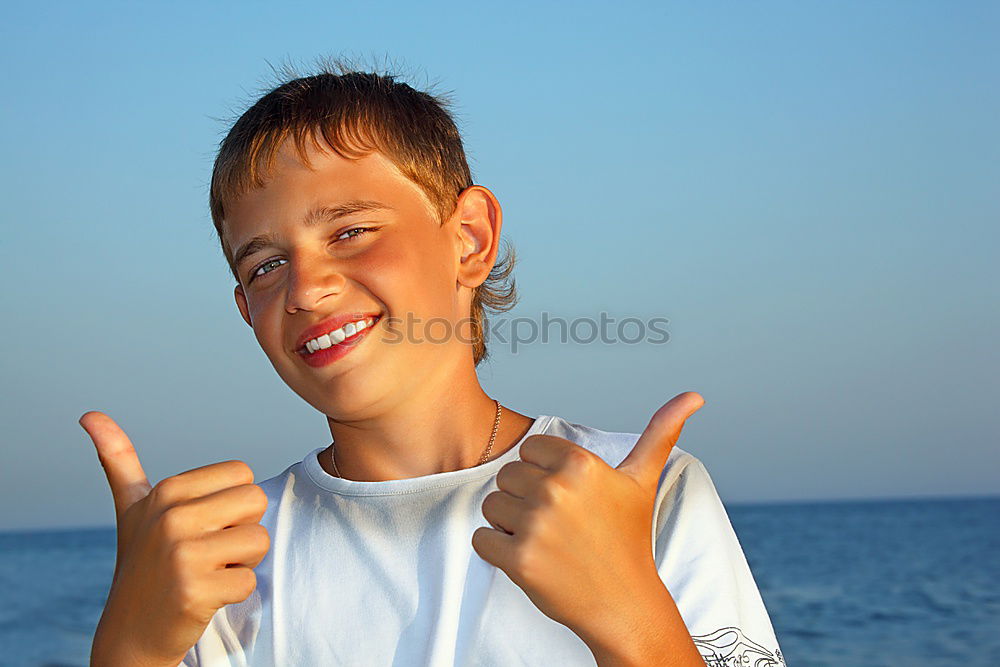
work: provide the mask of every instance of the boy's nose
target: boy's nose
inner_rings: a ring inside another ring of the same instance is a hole
[[[323,299],[340,294],[347,282],[345,277],[329,260],[315,259],[300,259],[296,262],[290,262],[288,288],[286,298],[286,312],[293,313],[298,310],[315,310]]]

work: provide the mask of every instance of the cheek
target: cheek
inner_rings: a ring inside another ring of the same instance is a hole
[[[280,320],[280,309],[281,299],[277,298],[276,293],[266,292],[249,296],[247,300],[247,307],[255,337],[263,349],[268,349],[271,340],[281,341]]]
[[[249,297],[247,304],[248,310],[255,329],[259,328],[266,318],[268,299],[257,294],[256,297]]]
[[[384,301],[391,307],[407,307],[424,311],[450,296],[442,291],[448,287],[448,266],[440,251],[427,243],[425,238],[422,243],[415,243],[386,245],[366,257],[357,266],[357,279],[371,291],[375,297]]]

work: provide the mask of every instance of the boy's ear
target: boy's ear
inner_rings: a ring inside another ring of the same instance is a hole
[[[459,257],[458,282],[464,286],[471,288],[477,287],[485,281],[494,265],[498,251],[502,220],[502,212],[499,202],[490,190],[483,186],[473,185],[463,191],[456,204],[455,214],[458,218],[458,241],[460,248]]]
[[[252,323],[249,312],[248,305],[244,290],[241,284],[237,284],[235,287],[235,294],[234,294],[237,305],[241,315],[247,324],[252,327]]]

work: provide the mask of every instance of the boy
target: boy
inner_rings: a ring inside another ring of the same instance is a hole
[[[482,391],[475,368],[486,356],[484,309],[505,310],[513,305],[512,257],[497,258],[502,220],[500,204],[487,188],[473,184],[458,131],[441,100],[384,76],[341,69],[288,81],[260,99],[238,119],[221,145],[211,183],[211,213],[234,278],[236,306],[282,380],[327,418],[333,441],[256,486],[247,464],[230,460],[181,473],[150,487],[128,437],[104,414],[89,411],[79,420],[94,441],[115,500],[119,540],[115,574],[91,653],[95,665],[594,665],[784,665],[754,579],[708,473],[697,458],[674,446],[685,420],[705,402],[697,393],[684,392],[658,410],[642,434],[610,433],[545,415],[533,419],[508,409]]]

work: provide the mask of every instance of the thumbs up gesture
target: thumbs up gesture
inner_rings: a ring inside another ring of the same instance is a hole
[[[253,471],[242,461],[227,461],[204,466],[167,478],[151,487],[132,443],[122,429],[108,415],[93,411],[85,413],[79,421],[94,443],[113,495],[117,529],[117,559],[108,599],[96,632],[91,657],[91,665],[168,665],[175,667],[201,636],[217,609],[246,599],[257,585],[253,568],[261,562],[270,546],[269,534],[260,523],[268,503],[263,489],[253,484]]]
[[[529,436],[521,445],[520,460],[505,464],[495,477],[498,490],[486,495],[481,511],[493,528],[480,527],[472,534],[472,547],[483,559],[504,571],[542,613],[565,625],[586,640],[600,635],[602,643],[610,635],[607,626],[616,621],[615,614],[656,598],[661,607],[665,588],[655,566],[652,539],[654,503],[660,475],[686,420],[705,403],[697,392],[684,392],[659,408],[627,457],[614,469],[593,453],[568,440],[548,435]]]

